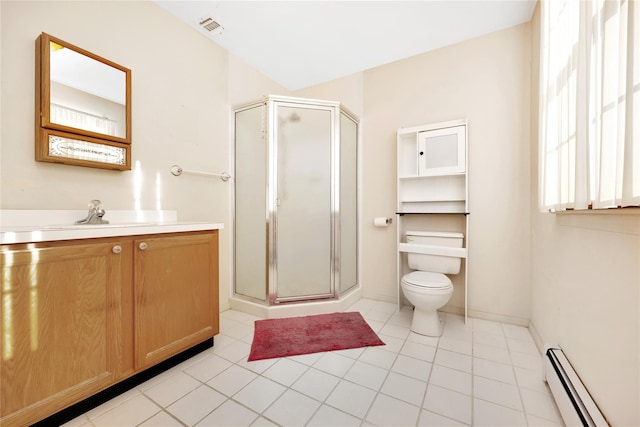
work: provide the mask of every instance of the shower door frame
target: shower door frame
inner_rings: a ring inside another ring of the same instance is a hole
[[[267,212],[268,222],[267,226],[268,234],[267,238],[268,252],[268,274],[269,278],[267,288],[269,304],[278,304],[282,303],[336,298],[340,280],[337,269],[340,264],[340,223],[339,219],[340,211],[340,145],[340,102],[278,96],[269,96],[267,108],[268,164]],[[330,222],[329,273],[329,291],[324,293],[315,293],[296,296],[278,297],[278,201],[278,146],[277,141],[278,111],[279,107],[303,108],[330,112],[330,210],[329,218]]]

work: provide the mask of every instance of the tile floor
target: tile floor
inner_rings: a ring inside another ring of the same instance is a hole
[[[237,311],[221,312],[221,332],[215,339],[215,346],[68,423],[64,427],[89,426],[369,426],[563,426],[562,421],[542,377],[540,355],[527,328],[470,318],[466,324],[460,316],[446,314],[444,334],[440,339],[412,334],[409,328],[412,311],[408,309],[397,311],[394,304],[362,299],[348,309],[359,311],[387,345],[251,362],[246,361],[252,341],[254,317]]]

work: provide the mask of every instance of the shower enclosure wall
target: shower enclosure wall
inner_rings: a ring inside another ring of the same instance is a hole
[[[357,231],[357,155],[358,119],[337,102],[270,96],[260,101],[235,109],[234,186],[234,289],[231,303],[236,309],[243,302],[252,302],[263,306],[290,305],[284,303],[318,301],[338,301],[347,293],[358,288]]]

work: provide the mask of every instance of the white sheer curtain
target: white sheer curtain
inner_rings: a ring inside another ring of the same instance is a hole
[[[54,123],[95,132],[108,135],[116,135],[116,122],[107,118],[101,117],[95,115],[52,103],[50,105],[50,111],[51,121]]]
[[[640,205],[640,5],[631,0],[542,0],[541,5],[540,153],[540,207],[545,210],[603,208]]]

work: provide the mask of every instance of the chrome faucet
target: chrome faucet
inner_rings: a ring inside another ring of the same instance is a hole
[[[89,204],[89,209],[87,217],[81,220],[75,222],[75,224],[108,224],[108,221],[102,219],[106,212],[103,208],[101,200],[92,200]]]

